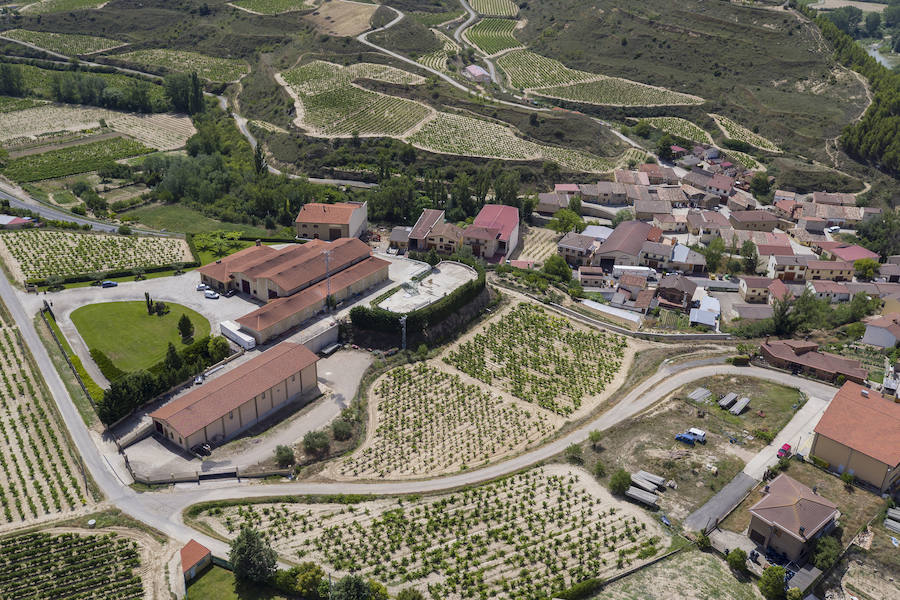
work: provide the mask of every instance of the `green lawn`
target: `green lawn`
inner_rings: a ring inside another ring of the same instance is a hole
[[[210,218],[195,210],[188,207],[177,205],[154,205],[140,208],[122,213],[118,216],[154,229],[163,229],[174,232],[199,233],[219,230],[234,231],[239,231],[248,236],[259,236],[264,237],[272,234],[265,229],[245,224],[227,223]]]
[[[199,313],[178,304],[168,303],[169,313],[162,317],[148,315],[144,301],[131,301],[90,304],[77,309],[71,315],[72,320],[88,347],[103,351],[116,366],[124,371],[131,371],[148,368],[165,357],[169,341],[179,348],[184,347],[176,325],[182,314],[187,314],[195,328],[195,340],[210,334],[210,323]]]
[[[190,584],[187,588],[187,600],[287,600],[287,597],[267,588],[255,587],[245,584],[238,586],[232,572],[217,566],[212,566]]]

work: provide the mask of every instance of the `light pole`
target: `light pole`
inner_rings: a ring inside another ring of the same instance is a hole
[[[329,303],[330,303],[331,292],[330,283],[330,275],[329,270],[330,258],[332,254],[332,250],[326,249],[321,252],[324,257],[325,261],[326,277],[326,305],[330,307]]]

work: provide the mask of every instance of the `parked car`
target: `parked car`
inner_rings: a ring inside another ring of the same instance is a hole
[[[778,458],[790,457],[791,455],[792,448],[790,444],[784,443],[782,447],[778,450],[777,455]]]
[[[208,289],[204,291],[204,294],[205,298],[210,299],[217,299],[221,296],[216,292],[212,290]]]
[[[106,280],[105,280],[101,282],[101,287],[104,288],[117,287],[118,283],[114,281]]]
[[[202,283],[201,283],[197,285],[196,290],[199,291],[204,291],[208,289],[209,289],[207,285]]]

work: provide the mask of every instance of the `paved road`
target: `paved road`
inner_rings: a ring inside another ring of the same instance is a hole
[[[472,8],[466,0],[459,0],[463,8],[468,12],[469,16],[458,28],[454,30],[454,37],[456,41],[462,45],[469,43],[462,35],[464,31],[476,21],[479,17],[478,13]],[[479,54],[487,65],[491,80],[503,89],[502,82],[498,76],[493,61],[479,51]],[[467,44],[477,51],[480,49],[471,44]]]
[[[0,183],[0,198],[8,200],[10,205],[14,208],[29,210],[47,219],[71,222],[81,225],[90,225],[95,231],[110,232],[118,231],[118,225],[108,224],[77,216],[42,204],[27,195],[23,196],[7,184]]]

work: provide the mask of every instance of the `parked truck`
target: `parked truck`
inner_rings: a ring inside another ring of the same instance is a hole
[[[257,341],[253,337],[241,331],[240,330],[240,325],[233,321],[222,321],[220,324],[220,330],[222,335],[234,342],[246,350],[249,350],[255,347]]]
[[[613,277],[618,278],[623,275],[627,274],[643,276],[649,279],[656,279],[658,274],[655,269],[649,267],[639,266],[615,265],[613,268]]]

